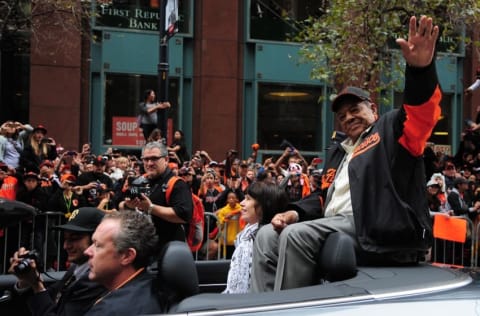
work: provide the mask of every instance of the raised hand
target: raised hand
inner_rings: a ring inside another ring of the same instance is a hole
[[[410,17],[408,41],[402,38],[397,39],[396,41],[399,45],[402,51],[403,56],[408,64],[415,67],[427,67],[431,62],[434,54],[436,41],[438,37],[439,31],[438,26],[433,26],[432,18],[425,16],[421,16],[420,20],[417,27],[417,21],[415,16]]]

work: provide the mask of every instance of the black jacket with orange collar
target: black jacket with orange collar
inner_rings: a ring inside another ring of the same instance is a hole
[[[434,63],[424,68],[415,68],[407,66],[405,77],[404,103],[400,109],[393,110],[381,116],[362,136],[362,141],[355,150],[348,167],[352,204],[358,242],[362,250],[368,252],[388,254],[401,254],[405,252],[422,252],[427,250],[431,243],[432,230],[428,210],[426,195],[424,163],[422,156],[426,142],[441,114],[440,102],[441,94]],[[328,187],[332,184],[338,167],[345,153],[338,140],[328,149],[322,182],[322,194],[325,199]]]

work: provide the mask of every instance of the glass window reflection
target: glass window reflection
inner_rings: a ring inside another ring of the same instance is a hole
[[[327,1],[323,0],[252,0],[250,7],[250,39],[268,40],[275,41],[286,41],[299,32],[299,27],[298,22],[304,20],[309,16],[314,16],[319,14],[319,7],[323,7]]]
[[[320,92],[318,87],[299,85],[293,85],[271,84],[266,83],[259,85],[258,106],[258,118],[257,133],[258,139],[263,149],[268,150],[279,150],[283,139],[286,139],[296,147],[304,151],[322,151],[321,140],[321,104],[317,103],[320,97]]]

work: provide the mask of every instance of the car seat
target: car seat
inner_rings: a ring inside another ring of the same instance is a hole
[[[197,272],[192,254],[189,248],[185,242],[177,241],[171,241],[164,246],[161,252],[158,263],[158,272],[159,284],[164,298],[166,298],[168,307],[170,309],[177,305],[183,299],[199,293],[199,285]]]

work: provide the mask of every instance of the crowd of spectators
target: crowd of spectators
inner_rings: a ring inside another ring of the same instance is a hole
[[[32,205],[38,209],[40,214],[61,213],[66,221],[74,209],[86,206],[96,207],[107,213],[120,209],[122,201],[129,196],[131,186],[142,186],[138,181],[144,172],[140,157],[115,148],[109,148],[105,153],[92,153],[90,144],[84,144],[80,150],[66,149],[55,143],[55,139],[49,136],[46,126],[39,125],[34,127],[14,121],[7,121],[0,126],[0,197],[19,201]],[[249,185],[256,180],[275,183],[285,190],[290,202],[295,202],[318,190],[321,176],[321,160],[314,158],[308,161],[302,156],[301,151],[288,142],[282,146],[285,150],[277,157],[268,157],[261,161],[257,160],[258,144],[253,144],[250,156],[242,159],[236,149],[227,150],[225,156],[212,158],[206,150],[198,150],[189,155],[186,149],[183,132],[177,130],[172,144],[168,144],[169,156],[169,168],[189,184],[193,193],[201,198],[205,211],[217,215],[218,221],[205,228],[205,232],[214,232],[205,236],[200,258],[216,258],[220,256],[230,258],[233,252],[235,236],[246,224],[240,220],[240,203],[244,198]],[[465,216],[475,223],[480,209],[480,123],[470,122],[463,135],[457,154],[452,155],[436,152],[432,143],[425,149],[424,158],[429,209],[432,215],[439,213],[449,216]],[[20,244],[27,247],[33,233],[34,248],[41,250],[48,235],[44,228],[46,216],[37,216],[35,228],[23,229]],[[54,257],[57,245],[51,240],[48,249],[52,249],[47,265],[58,267]],[[60,268],[64,268],[65,262],[61,262]]]
[[[424,154],[424,159],[426,174],[427,195],[429,206],[429,210],[432,218],[437,215],[451,216],[465,218],[470,223],[472,228],[469,228],[469,236],[472,236],[475,229],[479,222],[480,204],[480,114],[475,121],[467,120],[465,122],[466,127],[461,136],[458,152],[451,154],[433,150],[435,147],[433,143],[427,144]],[[471,240],[467,238],[465,250],[463,257],[465,264],[470,264],[470,258]],[[462,258],[456,258],[457,263]],[[457,253],[457,257],[462,256]]]
[[[96,207],[108,213],[121,209],[121,203],[132,194],[132,187],[142,187],[141,177],[144,173],[142,161],[139,156],[113,147],[102,153],[92,153],[90,144],[84,144],[80,150],[63,148],[49,135],[46,127],[42,125],[32,126],[9,120],[0,126],[0,198],[16,200],[32,205],[38,210],[39,214],[35,219],[35,225],[23,223],[19,245],[31,248],[30,241],[34,240],[33,247],[41,252],[45,249],[44,244],[48,239],[47,267],[65,268],[66,261],[56,262],[57,246],[53,237],[53,232],[45,227],[48,216],[61,214],[61,221],[66,221],[74,210],[85,206]],[[206,150],[197,150],[190,156],[187,152],[183,132],[176,130],[172,144],[168,144],[169,156],[169,168],[186,181],[191,186],[192,192],[201,198],[205,211],[217,215],[222,210],[220,223],[213,222],[208,231],[219,231],[205,237],[205,248],[210,247],[210,258],[217,257],[218,241],[224,238],[225,231],[223,224],[233,220],[238,221],[239,206],[232,208],[232,214],[224,211],[229,202],[229,193],[235,193],[236,204],[243,200],[248,186],[256,179],[277,183],[288,192],[290,200],[297,200],[314,190],[319,181],[320,170],[307,162],[297,149],[290,145],[286,147],[282,155],[274,161],[271,157],[262,162],[257,161],[258,144],[252,145],[252,155],[243,160],[236,149],[227,150],[224,157],[212,158]],[[232,241],[234,237],[231,232],[226,244],[220,242],[221,246],[229,246],[228,257],[233,253]],[[12,252],[18,248],[16,241],[14,245],[7,246],[7,252]],[[12,226],[10,236],[18,234]],[[240,223],[235,232],[243,228],[244,223]],[[46,225],[62,224],[51,221]],[[0,237],[5,238],[3,229]],[[215,229],[218,224],[220,229]]]

